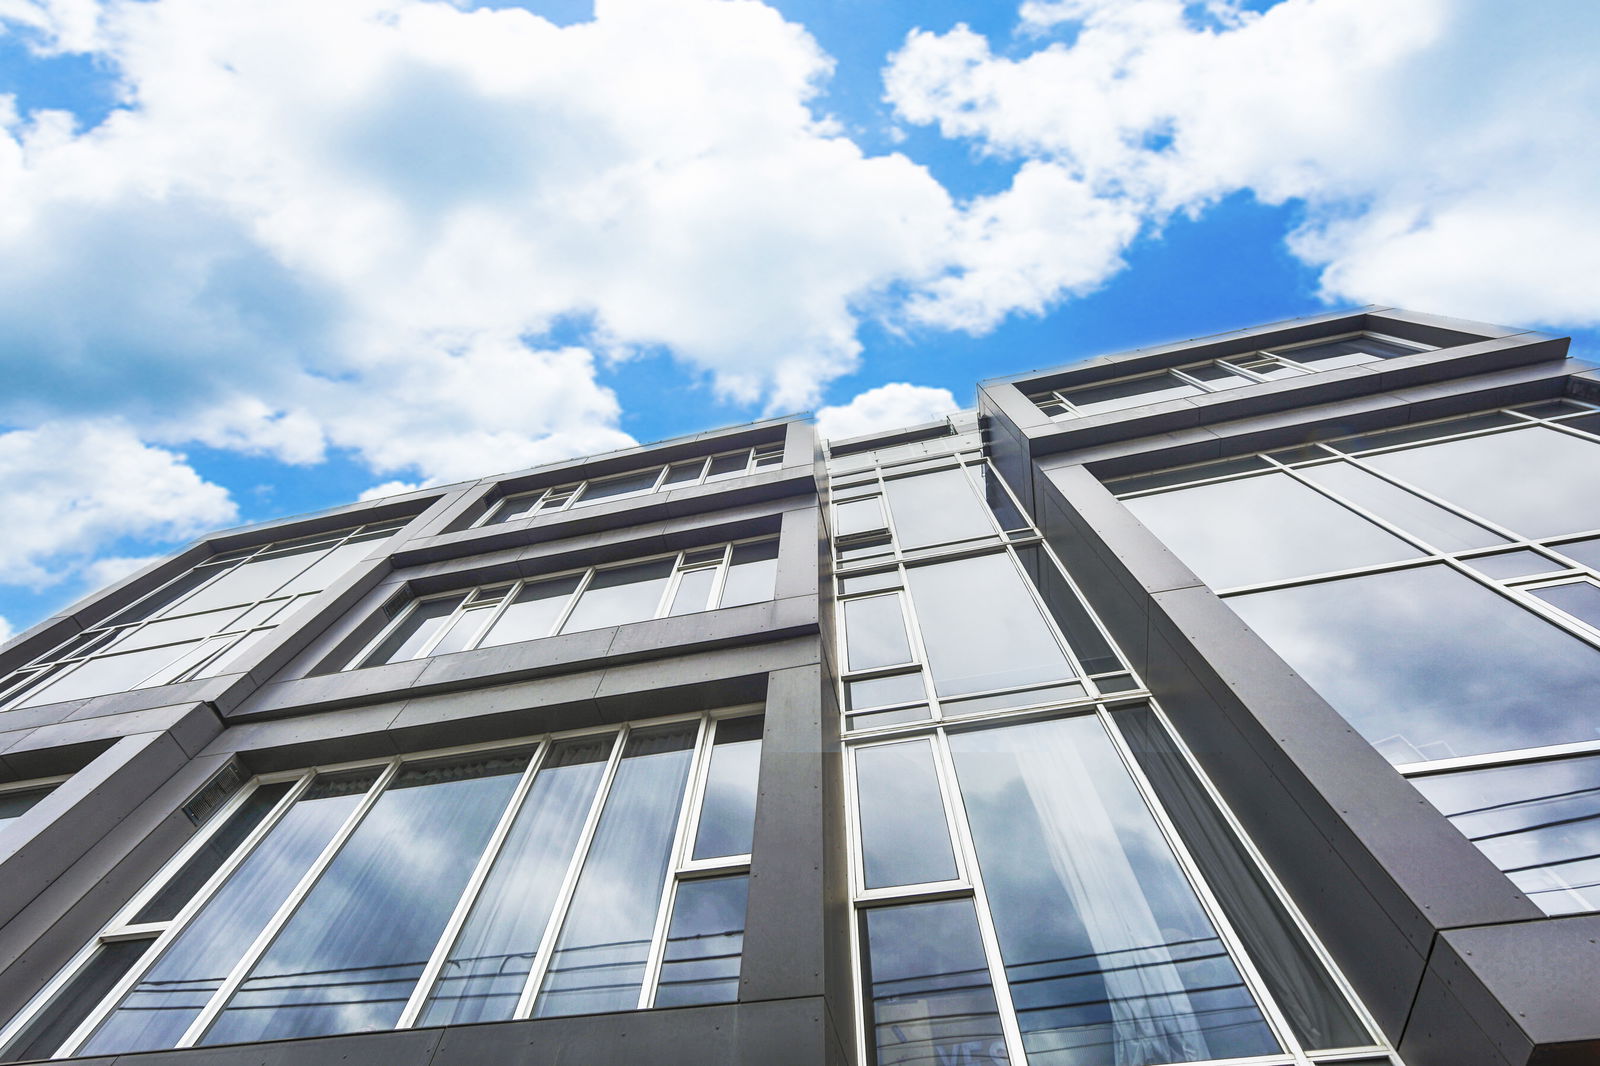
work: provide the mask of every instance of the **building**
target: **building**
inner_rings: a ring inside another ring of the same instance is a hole
[[[982,383],[975,413],[824,446],[804,419],[774,420],[217,534],[34,627],[0,652],[0,1060],[59,1058],[143,1066],[531,1063],[1149,1064],[1175,1062],[1442,1066],[1600,1062],[1600,417],[1600,374],[1567,358],[1567,339],[1384,308],[1311,317]]]

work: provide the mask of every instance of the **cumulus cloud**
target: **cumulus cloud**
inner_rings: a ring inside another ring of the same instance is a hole
[[[374,486],[360,493],[358,497],[359,501],[363,502],[412,492],[422,487],[420,483],[415,483],[400,481],[388,481]]]
[[[1133,211],[1150,226],[1244,189],[1267,203],[1297,202],[1305,217],[1288,248],[1319,270],[1327,299],[1398,303],[1481,318],[1578,326],[1600,322],[1600,296],[1589,281],[1600,272],[1600,141],[1589,135],[1600,100],[1600,71],[1591,60],[1600,39],[1600,14],[1584,0],[1558,0],[1511,10],[1487,0],[1287,0],[1259,13],[1224,0],[1032,0],[1021,7],[1022,29],[1042,35],[1013,58],[967,28],[911,34],[885,74],[889,98],[901,118],[970,141],[994,156],[1057,166],[1115,213]]]
[[[841,439],[881,430],[927,422],[960,409],[950,390],[903,383],[889,383],[858,394],[845,404],[823,407],[816,413],[818,434],[826,439]]]

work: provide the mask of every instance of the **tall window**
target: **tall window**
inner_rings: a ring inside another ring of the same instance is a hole
[[[352,669],[653,619],[766,601],[774,597],[779,541],[769,538],[683,551],[669,555],[512,582],[506,582],[390,604],[391,623],[351,660]]]
[[[0,682],[0,706],[29,706],[220,675],[254,645],[406,523],[402,520],[356,527],[300,539],[276,542],[213,556],[120,613],[74,637]]]
[[[1526,406],[1114,481],[1125,504],[1490,857],[1535,902],[1552,914],[1600,909],[1600,721],[1593,708],[1600,675],[1600,412],[1568,400]]]
[[[457,1023],[733,1001],[737,997],[761,730],[759,716],[695,715],[610,730],[555,736],[538,743],[260,778],[214,819],[213,829],[178,856],[0,1036],[3,1059],[102,1054]]]

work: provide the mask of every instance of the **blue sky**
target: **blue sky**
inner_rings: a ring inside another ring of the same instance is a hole
[[[1019,3],[705,0],[491,3],[380,0],[0,0],[0,490],[11,514],[0,547],[0,633],[20,629],[205,530],[804,409],[838,435],[922,419],[971,402],[974,382],[987,376],[1342,306],[1391,304],[1572,334],[1578,355],[1597,351],[1600,281],[1600,8],[1566,0],[1511,7],[1482,0],[1206,0],[1023,0]]]

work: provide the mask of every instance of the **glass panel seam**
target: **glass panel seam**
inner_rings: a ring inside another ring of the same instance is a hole
[[[706,718],[702,716],[697,730],[691,765],[677,814],[677,821],[659,901],[636,1008],[647,1009],[653,1004],[657,989],[671,913],[676,899],[679,873],[690,845],[688,827],[694,820],[691,815],[700,812],[696,790],[697,781],[708,769],[712,731]]]

